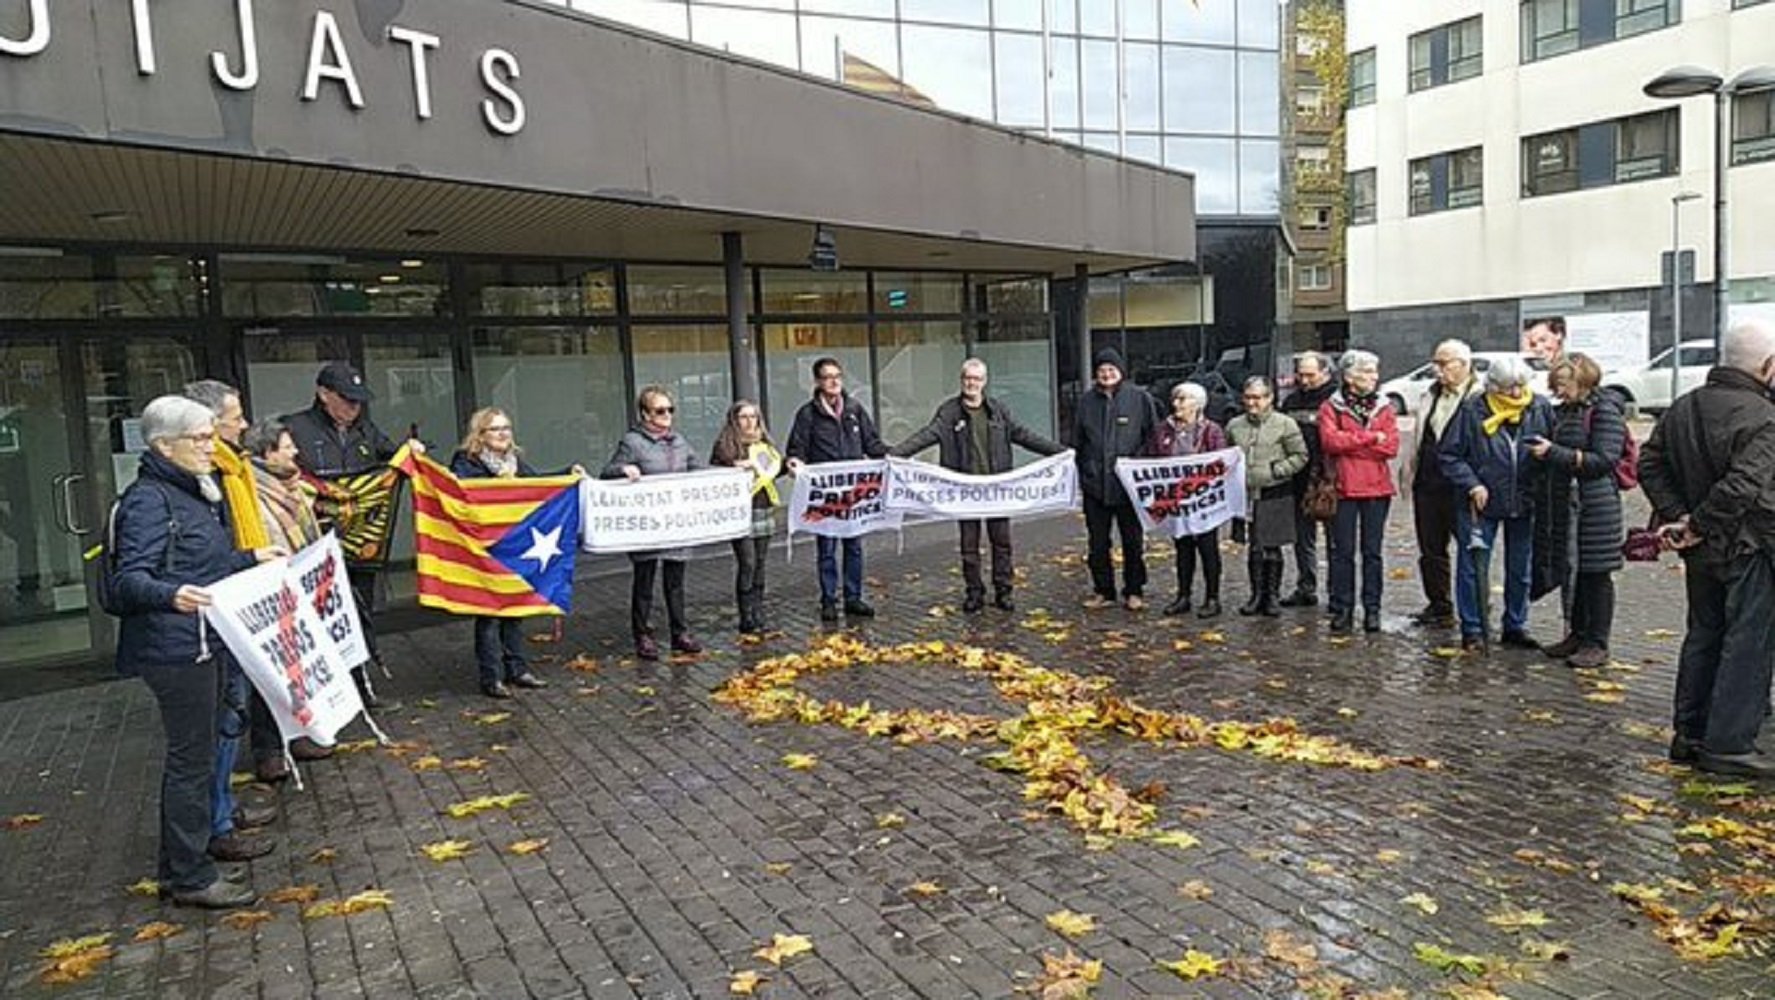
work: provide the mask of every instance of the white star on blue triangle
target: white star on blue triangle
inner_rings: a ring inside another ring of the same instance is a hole
[[[546,601],[565,611],[570,608],[580,519],[579,490],[569,485],[540,505],[488,549],[489,555],[524,580]]]

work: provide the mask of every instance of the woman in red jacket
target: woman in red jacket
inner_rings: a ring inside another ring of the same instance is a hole
[[[1389,402],[1378,394],[1378,356],[1366,351],[1346,351],[1339,360],[1343,387],[1320,407],[1318,425],[1325,459],[1333,474],[1339,499],[1330,552],[1330,609],[1333,633],[1346,634],[1352,630],[1356,587],[1355,558],[1360,534],[1364,631],[1379,632],[1383,577],[1382,545],[1385,525],[1395,488],[1390,463],[1400,450],[1396,418]]]

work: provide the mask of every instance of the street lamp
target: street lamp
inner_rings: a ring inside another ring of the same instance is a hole
[[[1718,73],[1694,66],[1680,66],[1666,71],[1644,85],[1643,92],[1653,98],[1675,100],[1711,94],[1715,104],[1715,129],[1713,177],[1714,189],[1715,344],[1717,349],[1727,328],[1729,309],[1729,252],[1727,186],[1731,139],[1729,113],[1731,100],[1735,95],[1775,89],[1775,67],[1761,66],[1745,69],[1728,82]]]
[[[1669,403],[1673,405],[1680,394],[1680,368],[1683,327],[1683,289],[1684,283],[1681,266],[1680,221],[1681,204],[1700,199],[1702,194],[1692,191],[1682,191],[1671,197],[1672,212],[1671,286],[1673,294],[1672,303],[1672,339],[1670,389]]]

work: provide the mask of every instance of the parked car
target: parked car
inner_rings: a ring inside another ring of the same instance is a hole
[[[1667,348],[1645,364],[1615,371],[1605,375],[1602,385],[1622,396],[1627,406],[1640,412],[1662,412],[1672,403],[1671,384],[1673,349]],[[1717,363],[1717,351],[1712,339],[1686,340],[1675,349],[1679,357],[1677,395],[1681,395],[1703,384],[1708,370]]]
[[[1435,366],[1429,361],[1411,371],[1381,384],[1380,393],[1391,401],[1396,411],[1402,415],[1415,413],[1436,377]],[[1472,363],[1475,376],[1482,379],[1494,360],[1512,356],[1520,357],[1533,372],[1530,385],[1537,394],[1548,395],[1548,378],[1550,367],[1544,359],[1534,355],[1509,352],[1473,352]]]

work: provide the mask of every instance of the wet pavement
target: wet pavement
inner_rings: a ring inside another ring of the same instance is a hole
[[[1211,622],[1120,610],[1083,612],[1082,523],[1070,516],[1020,526],[1019,612],[962,616],[951,528],[870,541],[871,594],[882,614],[817,668],[751,690],[823,708],[761,724],[711,692],[770,657],[805,652],[819,636],[810,544],[771,564],[771,610],[782,633],[755,647],[732,641],[729,561],[699,561],[689,574],[695,622],[711,651],[691,661],[644,665],[627,658],[625,575],[585,583],[562,642],[531,647],[552,687],[497,704],[478,695],[465,622],[406,632],[387,641],[405,710],[381,721],[397,743],[303,766],[307,789],[248,790],[281,806],[277,852],[248,867],[258,890],[294,889],[239,922],[165,906],[128,888],[153,875],[159,723],[146,688],[126,681],[0,703],[0,824],[0,853],[0,996],[727,997],[736,971],[761,972],[760,997],[1003,997],[1038,988],[1045,954],[1101,962],[1093,996],[1775,997],[1767,923],[1775,908],[1775,792],[1701,780],[1662,761],[1682,607],[1680,571],[1665,562],[1622,572],[1613,666],[1584,675],[1530,653],[1454,656],[1457,636],[1413,630],[1405,617],[1419,606],[1407,509],[1394,510],[1384,633],[1335,641],[1318,610],[1245,620],[1243,555],[1227,552],[1226,616]],[[42,951],[57,939],[112,934],[84,979],[46,986]],[[778,934],[804,936],[813,949],[774,965],[754,953]],[[1171,597],[1172,561],[1153,543],[1154,608]],[[450,805],[515,792],[529,798],[454,819]],[[1092,916],[1091,928],[1069,938],[1047,924],[1059,910]],[[1045,752],[1046,792],[1006,761]],[[1558,639],[1556,598],[1532,615],[1540,639]],[[466,841],[461,859],[431,860],[422,847]],[[347,914],[302,913],[371,889]],[[986,661],[951,644],[974,644],[1021,658]]]

